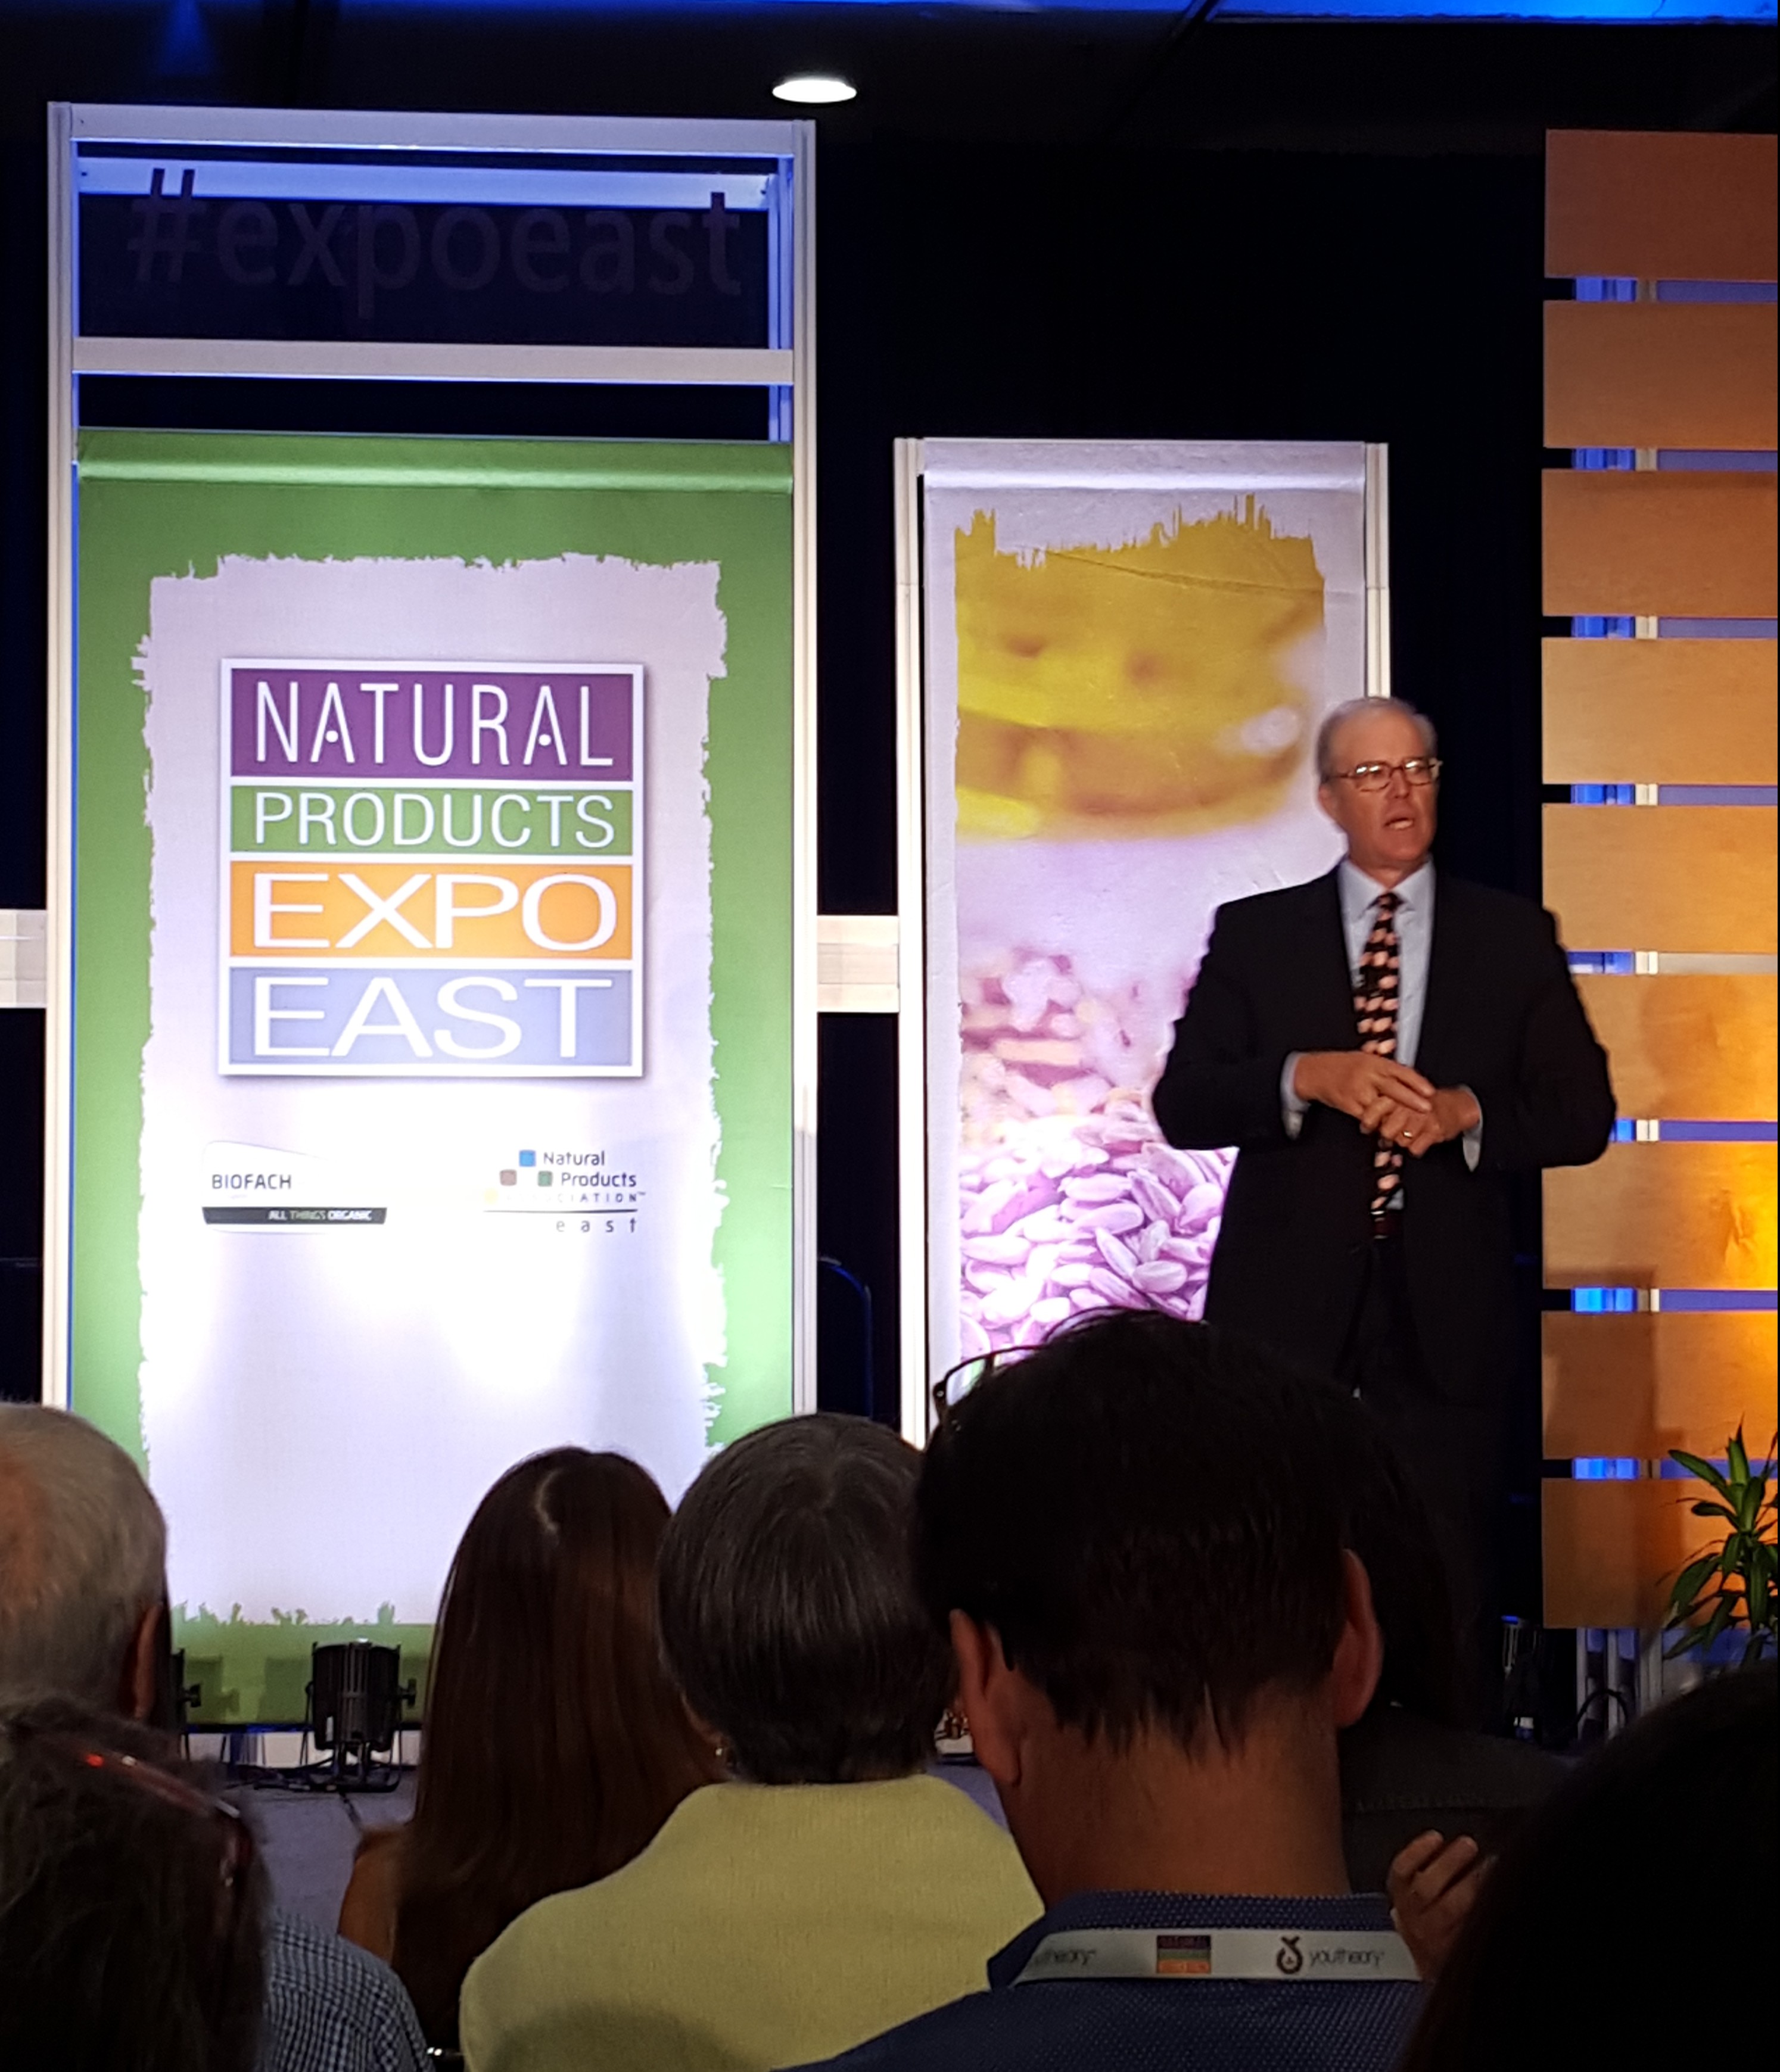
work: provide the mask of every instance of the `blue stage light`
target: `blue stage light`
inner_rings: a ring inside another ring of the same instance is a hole
[[[1460,21],[1550,22],[1604,24],[1772,23],[1777,19],[1777,0],[1212,0],[1202,12],[1229,20],[1345,20],[1415,23]],[[1183,12],[1182,0],[339,0],[343,14],[389,12],[481,14],[610,13],[631,15],[778,12],[801,6],[920,9],[923,11],[1031,13],[1059,11],[1174,16]],[[205,0],[208,10],[220,10],[240,0]],[[175,9],[192,5],[193,0],[174,0]]]
[[[1215,10],[1221,18],[1402,21],[1536,21],[1603,24],[1667,24],[1709,23],[1773,23],[1776,19],[1776,0],[1226,0]]]

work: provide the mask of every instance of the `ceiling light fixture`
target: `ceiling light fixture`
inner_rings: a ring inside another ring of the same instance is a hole
[[[826,105],[846,102],[856,97],[857,90],[850,82],[837,76],[825,74],[798,74],[781,80],[772,89],[773,97],[782,101],[806,105]]]

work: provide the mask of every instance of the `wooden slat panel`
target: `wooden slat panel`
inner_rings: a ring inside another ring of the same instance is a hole
[[[1559,917],[1564,940],[1572,949],[1637,949],[1713,954],[1773,954],[1776,949],[1775,810],[1760,807],[1603,808],[1550,804],[1543,809],[1545,900]]]
[[[1752,1449],[1765,1449],[1776,1429],[1776,1318],[1770,1313],[1704,1313],[1593,1315],[1548,1312],[1543,1318],[1543,1453],[1551,1459],[1599,1454],[1658,1461],[1678,1446],[1717,1457],[1740,1424]]]
[[[1549,783],[1774,783],[1777,776],[1777,643],[1768,639],[1551,639],[1544,642],[1544,780]]]
[[[1595,1032],[1609,1054],[1620,1112],[1637,1118],[1728,1120],[1772,1120],[1775,1115],[1777,1069],[1776,981],[1771,976],[1658,974],[1648,976],[1581,975],[1576,981]]]
[[[1598,446],[1770,450],[1777,445],[1777,310],[1775,306],[1551,302],[1545,306],[1545,444],[1555,447]]]
[[[1650,279],[1772,280],[1776,278],[1776,145],[1773,135],[1554,130],[1547,138],[1547,274],[1556,278],[1601,275]]]
[[[1772,618],[1777,615],[1776,477],[1769,474],[1672,471],[1551,471],[1543,478],[1543,610],[1555,616],[1592,614],[1728,618]]]
[[[1776,1284],[1776,1147],[1773,1143],[1660,1142],[1613,1145],[1593,1166],[1552,1170],[1544,1175],[1545,1281],[1547,1285],[1769,1289]]]
[[[1691,1482],[1649,1479],[1628,1482],[1547,1481],[1543,1484],[1544,1593],[1544,1621],[1547,1626],[1654,1628],[1661,1625],[1670,1584],[1689,1557],[1709,1543],[1708,1521],[1694,1519],[1688,1508],[1694,1498]]]

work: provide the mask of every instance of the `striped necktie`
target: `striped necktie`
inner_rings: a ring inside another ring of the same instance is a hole
[[[1361,955],[1354,1004],[1363,1052],[1395,1059],[1397,1050],[1400,956],[1394,918],[1399,902],[1398,894],[1385,890],[1374,902],[1375,918]],[[1382,1215],[1400,1193],[1403,1158],[1399,1143],[1380,1136],[1374,1148],[1371,1212],[1375,1219]]]

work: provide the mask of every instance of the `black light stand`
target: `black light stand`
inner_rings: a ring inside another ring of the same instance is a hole
[[[414,1680],[402,1682],[400,1650],[361,1640],[313,1647],[311,1680],[307,1688],[308,1729],[316,1750],[330,1753],[326,1786],[340,1792],[394,1790],[401,1773],[393,1757],[404,1706],[414,1703],[418,1687]]]

